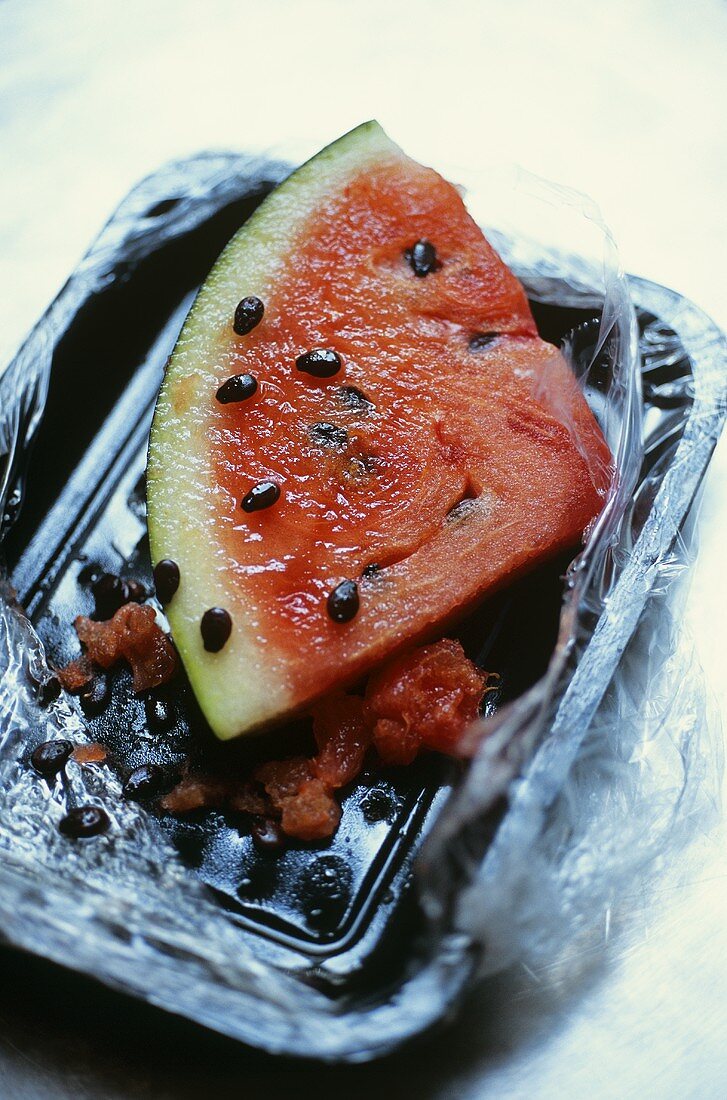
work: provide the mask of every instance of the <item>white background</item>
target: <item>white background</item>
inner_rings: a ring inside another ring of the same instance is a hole
[[[578,2],[429,0],[190,2],[162,0],[0,0],[0,365],[7,360],[114,207],[136,180],[168,159],[206,148],[271,149],[294,156],[307,153],[368,117],[377,117],[412,155],[474,166],[502,158],[586,192],[597,200],[619,243],[624,267],[682,291],[727,328],[727,123],[727,5],[719,0]],[[727,862],[716,837],[710,869],[624,950],[596,989],[572,1011],[562,1005],[539,1028],[537,1042],[506,1042],[495,1056],[470,1020],[449,1062],[446,1045],[426,1072],[411,1071],[420,1095],[475,1096],[715,1096],[727,1094]],[[721,446],[714,462],[704,501],[701,546],[689,613],[701,656],[723,711],[727,714],[725,561],[727,446]],[[109,1085],[102,1058],[81,1082],[65,1083],[62,1058],[28,1057],[16,1036],[13,1047],[0,1042],[0,1079],[6,1095],[49,1096],[126,1096],[123,1072]],[[387,1072],[360,1070],[360,1080],[382,1091]],[[268,1072],[249,1079],[270,1088],[277,1075]],[[145,1077],[137,1065],[127,1080]]]

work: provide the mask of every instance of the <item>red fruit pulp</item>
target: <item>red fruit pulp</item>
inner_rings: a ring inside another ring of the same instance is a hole
[[[209,437],[212,465],[229,518],[220,529],[230,590],[244,593],[245,616],[254,618],[257,639],[264,639],[269,673],[279,673],[292,698],[308,699],[359,675],[403,644],[427,639],[470,604],[548,556],[574,544],[601,505],[609,477],[610,453],[561,353],[539,339],[523,290],[467,213],[457,191],[434,172],[410,162],[397,162],[356,178],[322,205],[292,244],[260,326],[231,343],[229,328],[219,333],[226,374],[249,372],[259,380],[256,396],[240,404],[215,405]],[[335,623],[326,612],[326,598],[343,577],[359,581],[360,609],[351,623]],[[295,370],[296,356],[315,347],[336,349],[344,364],[333,378],[315,378]],[[236,505],[255,482],[272,478],[281,488],[281,497],[271,508],[246,515]],[[424,278],[416,277],[405,251],[424,237],[434,244],[441,267]],[[469,340],[476,331],[501,334],[484,348],[472,351]],[[321,442],[320,423],[341,429],[331,442]],[[360,575],[372,563],[382,568],[369,579]]]

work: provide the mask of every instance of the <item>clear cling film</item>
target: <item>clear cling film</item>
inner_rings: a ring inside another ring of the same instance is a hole
[[[198,825],[176,825],[121,797],[124,774],[148,760],[175,764],[195,739],[188,694],[169,700],[177,725],[155,739],[125,682],[115,683],[108,713],[91,719],[54,690],[50,665],[68,660],[72,615],[84,607],[83,577],[94,565],[144,579],[148,567],[143,484],[146,438],[163,366],[196,288],[227,237],[289,169],[278,161],[210,153],[168,166],[141,183],[126,199],[0,379],[0,483],[4,569],[0,599],[0,920],[5,940],[267,1051],[331,1060],[362,1060],[383,1054],[440,1020],[473,984],[516,965],[558,974],[562,990],[577,981],[585,948],[606,939],[620,901],[636,888],[647,889],[716,817],[722,762],[707,690],[679,618],[692,555],[699,489],[727,410],[727,347],[724,337],[693,304],[660,286],[622,273],[611,237],[590,200],[517,170],[475,175],[445,165],[444,174],[465,185],[468,208],[525,285],[541,335],[560,345],[578,377],[615,457],[611,491],[577,558],[535,578],[462,627],[484,661],[502,662],[512,687],[470,733],[462,766],[425,762],[404,781],[372,775],[346,797],[341,831],[328,850],[289,852],[275,864],[219,814]],[[33,748],[47,739],[95,740],[111,745],[109,760],[67,767],[64,782],[44,783],[27,764]],[[102,804],[112,818],[108,832],[92,841],[71,844],[57,829],[68,807]],[[99,393],[81,412],[64,403],[64,391],[103,372]]]

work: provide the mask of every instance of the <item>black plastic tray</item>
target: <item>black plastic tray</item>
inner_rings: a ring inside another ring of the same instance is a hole
[[[93,606],[89,582],[103,569],[151,584],[145,520],[144,475],[148,429],[164,365],[197,287],[228,238],[286,169],[279,164],[220,157],[219,176],[204,171],[205,189],[193,191],[195,160],[149,182],[127,202],[135,202],[136,252],[123,232],[108,253],[108,277],[82,294],[59,328],[46,320],[53,343],[50,385],[45,409],[24,474],[24,501],[3,543],[12,582],[54,664],[62,664],[79,652],[70,623]],[[464,988],[477,958],[472,943],[452,944],[445,969],[434,980],[429,973],[421,1011],[406,1012],[406,991],[416,998],[417,967],[425,923],[412,886],[412,866],[425,836],[457,777],[457,766],[432,756],[405,770],[368,771],[344,794],[342,824],[330,845],[290,845],[283,854],[263,852],[254,844],[246,821],[205,810],[184,821],[161,814],[159,824],[188,869],[211,890],[215,905],[235,925],[254,958],[278,968],[328,997],[336,1014],[350,1019],[350,1028],[324,1044],[312,1034],[266,1031],[250,1012],[228,1022],[133,980],[127,986],[119,975],[55,947],[40,936],[33,949],[263,1048],[324,1057],[365,1057],[383,1051],[436,1021]],[[566,559],[560,559],[493,600],[460,626],[459,635],[472,658],[502,675],[502,690],[492,707],[518,697],[544,675],[557,639]],[[150,729],[144,701],[132,695],[128,672],[113,673],[110,703],[98,717],[84,719],[89,738],[109,746],[111,768],[120,779],[147,760],[173,765],[188,757],[235,758],[276,751],[268,744],[218,746],[207,730],[184,680],[165,692],[174,716],[165,730]],[[643,304],[639,309],[647,406],[655,411],[643,475],[668,465],[686,426],[692,361],[674,335],[676,354],[656,367],[649,360],[649,333],[664,323]],[[541,334],[556,344],[575,327],[598,317],[598,311],[532,303]],[[177,204],[195,202],[196,218],[182,232],[173,224]],[[635,280],[635,302],[654,299],[655,289]],[[24,760],[43,737],[39,732],[25,741]],[[488,823],[493,830],[506,806],[501,804]],[[303,722],[294,733],[303,743],[309,735]],[[669,410],[676,400],[679,414],[670,427]],[[363,1022],[380,1015],[369,1035]],[[48,803],[65,795],[47,791]]]
[[[71,624],[77,614],[93,614],[92,581],[104,571],[139,580],[153,592],[145,518],[145,472],[148,432],[163,369],[199,283],[226,241],[266,189],[256,185],[253,196],[237,200],[197,230],[150,254],[127,278],[117,279],[84,303],[56,344],[44,419],[38,431],[27,470],[24,504],[4,545],[13,585],[38,631],[52,665],[61,666],[79,654],[79,646]],[[434,814],[448,794],[457,767],[433,755],[403,769],[367,771],[344,795],[342,822],[334,838],[321,846],[289,844],[283,853],[264,853],[252,841],[249,819],[205,810],[181,819],[162,814],[162,825],[185,862],[194,869],[270,960],[305,974],[315,970],[315,982],[339,998],[397,977],[397,949],[412,930],[415,912],[405,903],[412,862]],[[206,727],[184,676],[156,695],[172,705],[172,720],[164,730],[150,728],[145,706],[155,695],[135,696],[127,669],[110,673],[110,700],[98,717],[84,717],[89,737],[110,748],[110,762],[122,778],[149,761],[174,767],[188,759],[217,766],[276,754],[276,739],[284,756],[310,740],[305,722],[259,741],[219,745]],[[489,709],[521,694],[545,673],[557,636],[564,573],[571,555],[553,561],[464,622],[457,631],[471,657],[501,676],[499,692],[487,696]],[[536,306],[542,330],[554,342],[594,312]],[[520,643],[524,627],[529,635],[526,652]]]

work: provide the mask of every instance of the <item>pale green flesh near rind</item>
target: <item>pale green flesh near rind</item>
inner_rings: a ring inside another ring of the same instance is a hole
[[[380,164],[407,159],[376,122],[368,122],[339,139],[297,170],[266,199],[225,248],[195,300],[170,359],[158,399],[150,439],[147,475],[148,525],[153,564],[168,557],[179,563],[181,585],[166,610],[174,639],[197,700],[213,732],[223,740],[257,728],[292,709],[296,700],[280,675],[271,676],[265,641],[254,622],[236,609],[230,641],[218,654],[204,651],[199,621],[206,608],[231,605],[226,557],[218,536],[220,522],[230,522],[240,504],[211,482],[203,414],[193,414],[214,399],[215,390],[224,379],[224,346],[219,333],[229,333],[228,346],[239,339],[231,330],[236,304],[245,296],[256,295],[265,302],[271,299],[293,242],[326,194],[338,192],[348,179]],[[176,411],[173,398],[182,383],[189,388],[188,411]]]

